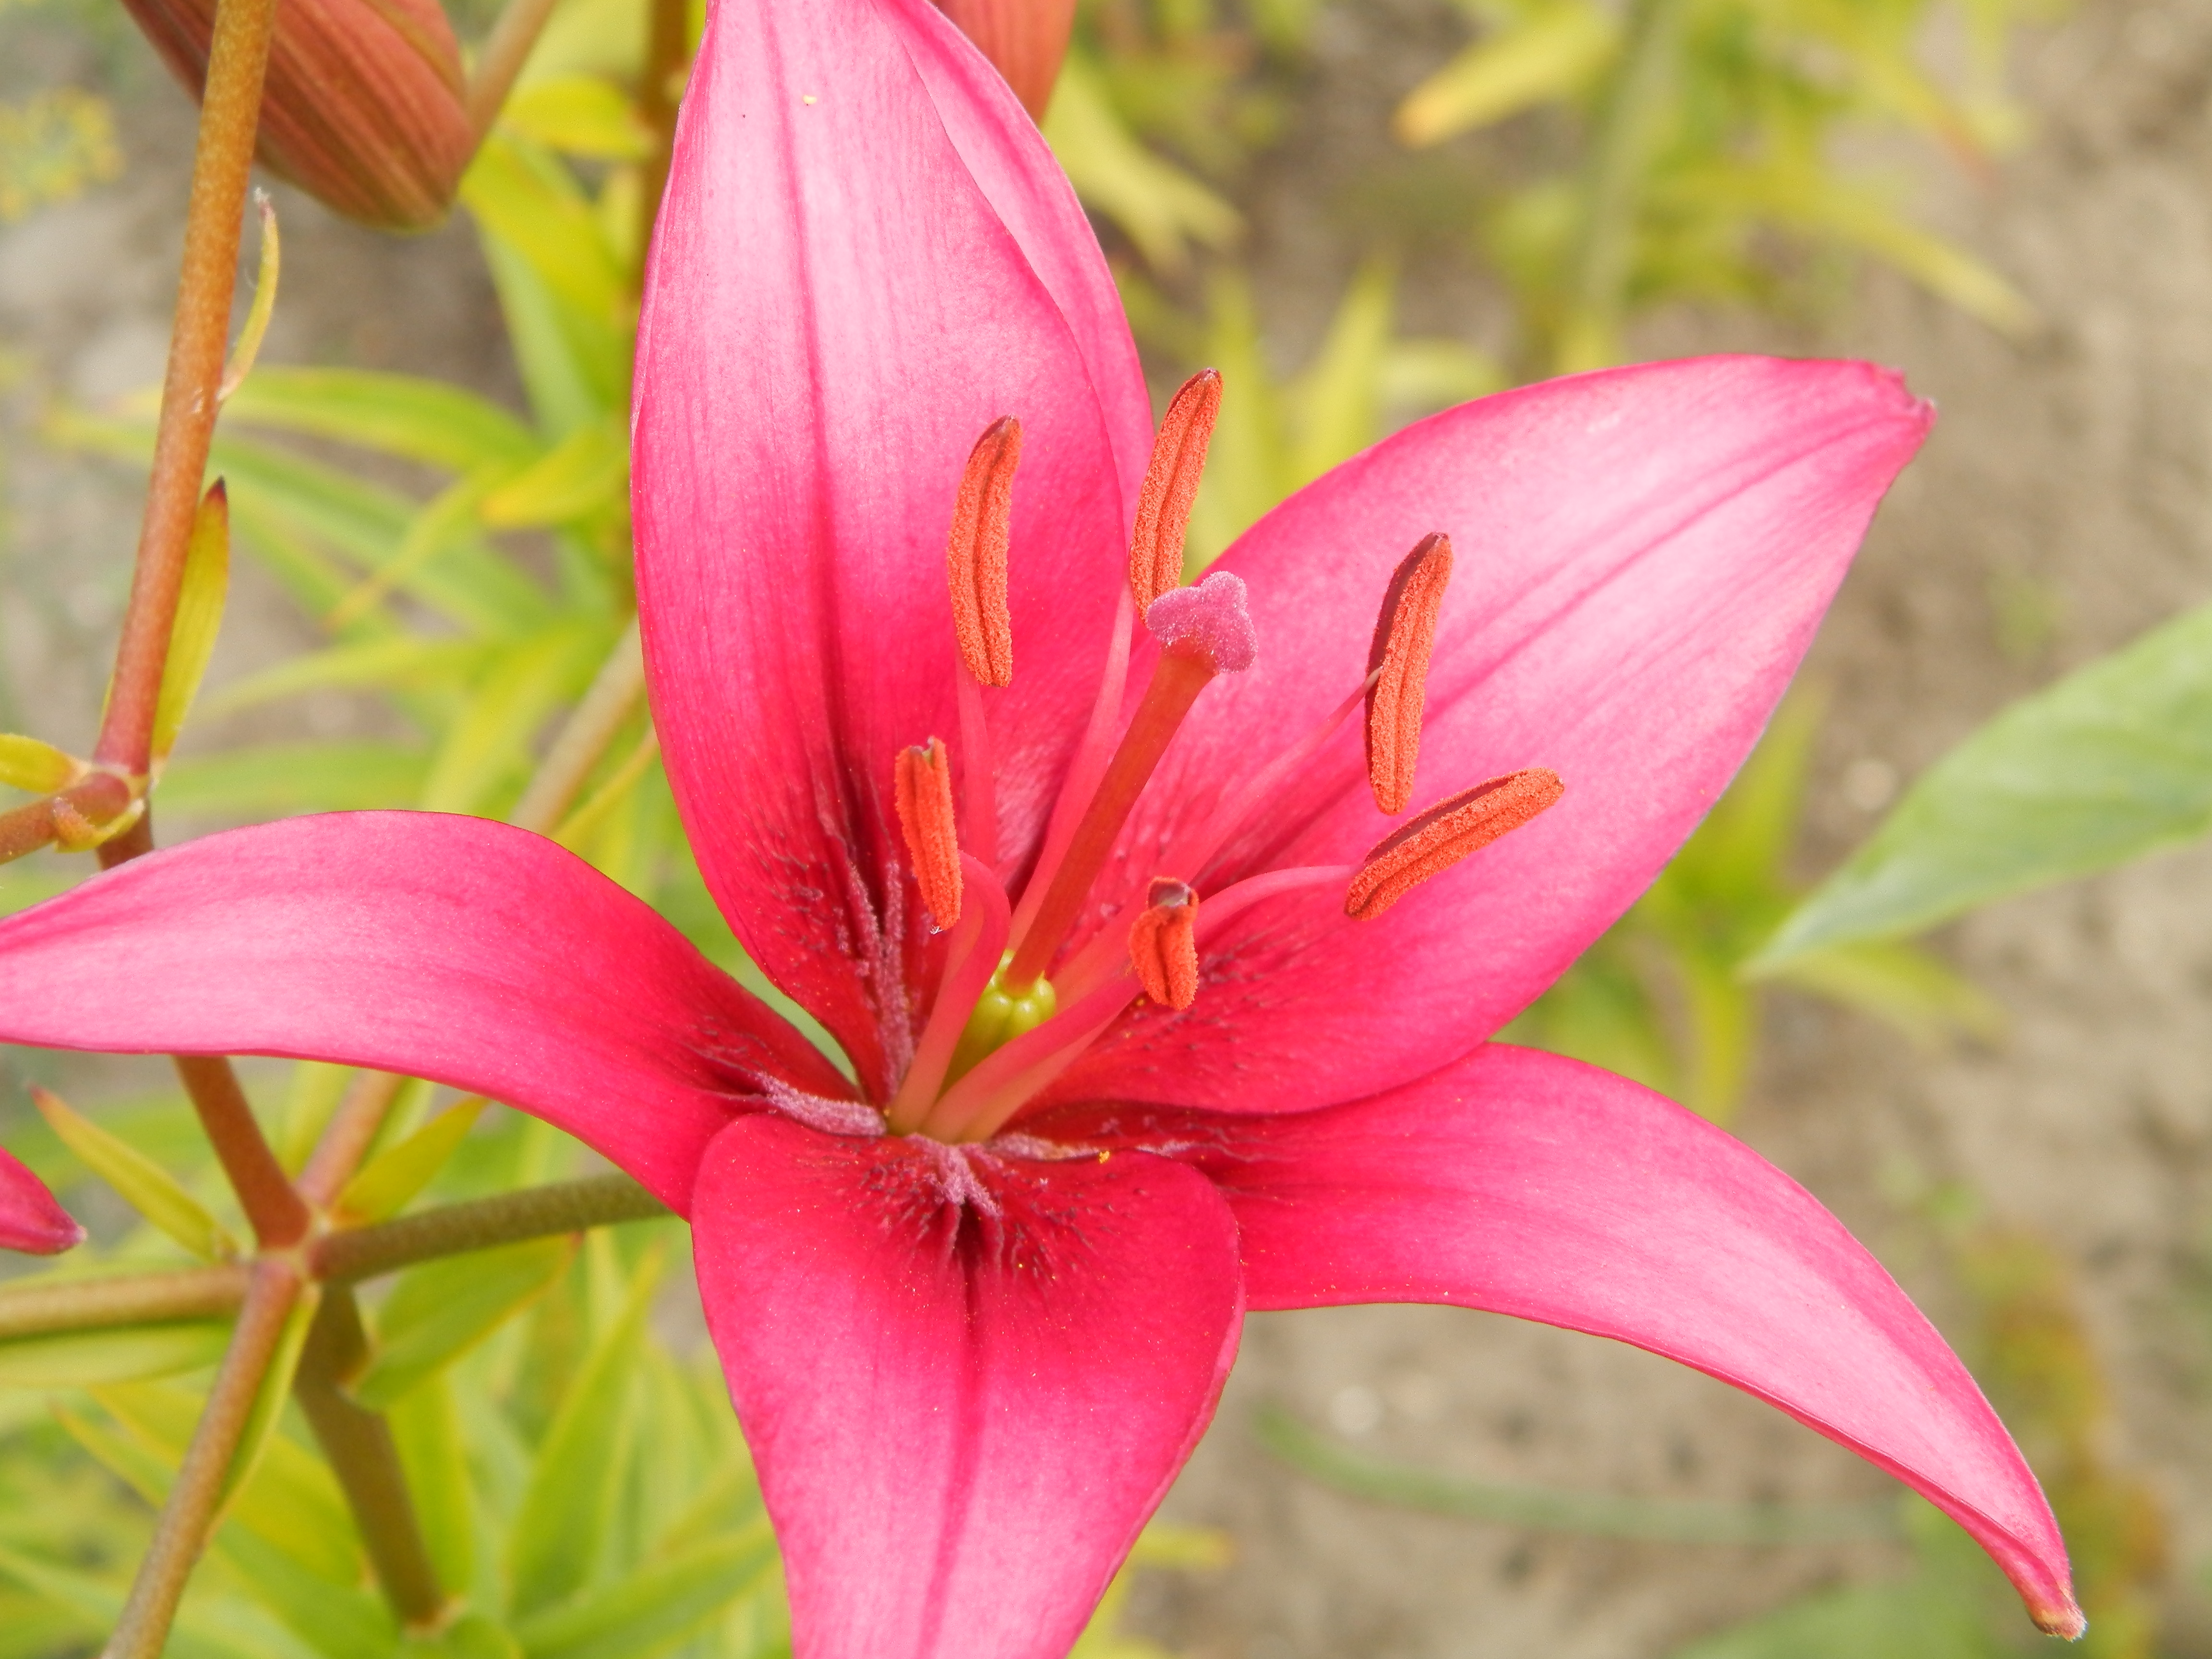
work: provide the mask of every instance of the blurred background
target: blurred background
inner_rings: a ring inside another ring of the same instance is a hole
[[[1107,243],[1159,395],[1206,362],[1229,380],[1192,550],[1207,558],[1281,495],[1410,418],[1525,380],[1611,362],[1729,349],[1865,356],[1899,368],[1942,418],[1890,499],[1767,744],[1685,857],[1513,1034],[1629,1071],[1729,1126],[1820,1194],[1881,1257],[1967,1358],[2051,1489],[2074,1550],[2098,1656],[2212,1656],[2212,851],[2187,845],[1979,908],[1915,943],[1883,939],[1741,972],[1799,896],[1868,838],[1918,773],[2004,707],[2212,596],[2212,3],[2157,0],[1086,0],[1045,125]],[[164,839],[301,810],[385,803],[505,812],[549,724],[587,683],[625,613],[621,325],[605,324],[634,267],[648,131],[636,0],[562,0],[496,136],[441,228],[403,237],[358,228],[282,183],[283,289],[258,373],[218,444],[241,540],[207,696],[162,789]],[[1966,1659],[2040,1642],[1953,1531],[1846,1452],[1720,1384],[1616,1345],[1451,1310],[1382,1308],[1255,1317],[1225,1401],[1097,1650],[1235,1659]],[[128,577],[173,290],[194,112],[120,9],[104,0],[0,0],[0,726],[82,746],[93,730]],[[200,1374],[13,1370],[1,1363],[0,1655],[90,1651],[101,1584],[118,1583],[147,1525],[111,1438]],[[180,1164],[199,1155],[160,1066],[9,1053],[0,1100],[5,1136],[91,1220],[107,1261],[161,1251],[21,1103],[28,1079]],[[562,834],[736,963],[684,854],[641,726]],[[526,1458],[550,1419],[519,1360],[638,1262],[631,1247],[554,1263],[474,1334],[457,1383],[510,1402]],[[506,471],[346,410],[365,386],[398,408],[414,381],[455,384],[515,417]],[[182,1644],[293,1658],[317,1649],[247,1607],[258,1571],[246,1553],[216,1565]],[[615,1653],[773,1651],[774,1614],[714,1608]],[[266,1065],[246,1074],[280,1135],[303,1145],[344,1080]],[[449,1188],[568,1158],[491,1114]],[[680,1281],[653,1304],[672,1376],[705,1364]],[[17,908],[82,875],[53,855],[0,870],[0,905]]]

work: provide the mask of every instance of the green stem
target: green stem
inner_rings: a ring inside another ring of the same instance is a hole
[[[181,1596],[212,1525],[228,1471],[303,1284],[295,1267],[279,1259],[264,1259],[254,1266],[231,1340],[132,1584],[104,1659],[156,1659],[162,1651]]]
[[[434,1626],[446,1610],[448,1597],[437,1577],[412,1504],[395,1441],[385,1417],[356,1404],[343,1389],[365,1365],[369,1348],[351,1290],[334,1285],[325,1290],[309,1333],[295,1382],[295,1394],[343,1492],[379,1582],[403,1623],[417,1632]]]
[[[511,90],[553,9],[556,0],[507,0],[480,51],[466,88],[465,106],[477,142],[480,144],[491,131]]]
[[[1583,179],[1581,224],[1565,283],[1566,309],[1555,344],[1554,371],[1563,373],[1605,365],[1616,358],[1628,283],[1632,274],[1637,229],[1653,145],[1669,85],[1685,0],[1632,0],[1620,60],[1591,141]]]
[[[247,1289],[250,1271],[243,1265],[233,1263],[162,1273],[22,1281],[0,1289],[0,1341],[69,1332],[201,1318],[228,1318],[236,1314]]]
[[[486,1199],[434,1208],[390,1221],[327,1234],[312,1243],[307,1253],[310,1272],[319,1280],[352,1282],[390,1272],[416,1262],[617,1223],[665,1217],[667,1207],[629,1176],[611,1175],[514,1191]]]

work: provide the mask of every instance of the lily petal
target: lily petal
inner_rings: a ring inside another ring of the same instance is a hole
[[[1788,683],[1885,489],[1922,441],[1931,415],[1893,375],[1863,364],[1735,357],[1656,364],[1533,386],[1436,416],[1343,465],[1263,519],[1224,559],[1247,580],[1261,647],[1256,667],[1211,686],[1163,763],[1123,848],[1160,846],[1267,757],[1285,750],[1359,682],[1379,603],[1394,564],[1427,532],[1448,532],[1459,555],[1431,660],[1417,805],[1521,767],[1548,766],[1565,781],[1565,797],[1539,819],[1433,880],[1380,919],[1352,924],[1322,890],[1255,906],[1213,946],[1193,1010],[1139,1017],[1073,1071],[1057,1094],[1278,1111],[1329,1104],[1425,1074],[1504,1026],[1635,899],[1728,785]],[[1206,892],[1259,867],[1356,861],[1393,826],[1373,809],[1356,732],[1345,732],[1206,873]],[[1153,873],[1199,878],[1129,857],[1124,907]]]
[[[708,884],[755,959],[836,1036],[876,1097],[887,1096],[913,1041],[909,959],[923,949],[927,927],[902,877],[888,799],[899,747],[958,731],[944,545],[966,455],[979,433],[1001,416],[1022,421],[1024,462],[1012,488],[1014,684],[987,701],[996,751],[1001,845],[1017,862],[1032,845],[1094,692],[1123,562],[1123,485],[1087,357],[1052,285],[1084,306],[1083,335],[1101,351],[1095,276],[1072,275],[1097,253],[1044,255],[1080,222],[1044,199],[1036,155],[1018,154],[942,59],[951,45],[871,0],[717,0],[688,94],[649,273],[638,356],[634,504],[650,689],[678,797]],[[971,146],[1040,252],[1036,266],[969,169],[952,131]],[[1116,425],[1127,426],[1127,386],[1115,386]],[[939,60],[925,76],[908,48]]]
[[[1692,1366],[1767,1401],[1911,1485],[1972,1533],[2010,1577],[2039,1625],[2059,1635],[2080,1633],[2063,1542],[2035,1478],[1964,1366],[1877,1261],[1806,1190],[1730,1135],[1641,1086],[1594,1067],[1540,1051],[1492,1044],[1428,1079],[1376,1098],[1315,1113],[1148,1126],[1126,1117],[1117,1127],[1128,1145],[1174,1138],[1221,1183],[1241,1227],[1249,1298],[1261,1310],[1382,1302],[1443,1303],[1507,1314],[1622,1340]]]
[[[951,1149],[917,1138],[837,1139],[767,1115],[733,1123],[708,1148],[696,1194],[695,1248],[706,1312],[784,1553],[799,1659],[1028,1659],[1066,1651],[1209,1418],[1235,1351],[1241,1312],[1234,1222],[1208,1182],[1194,1171],[1148,1155],[1040,1162]]]
[[[209,837],[143,858],[0,924],[0,1042],[115,1052],[262,1054],[337,1061],[421,1076],[510,1103],[578,1135],[684,1213],[701,1151],[735,1114],[758,1107],[776,1082],[834,1097],[850,1091],[827,1060],[784,1022],[711,964],[653,909],[551,841],[472,817],[367,811],[312,817]]]
[[[85,1239],[85,1230],[63,1209],[46,1186],[15,1157],[0,1149],[0,1249],[37,1255],[55,1255],[72,1248]]]

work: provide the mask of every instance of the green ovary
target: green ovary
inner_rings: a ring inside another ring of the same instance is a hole
[[[1001,1046],[1045,1022],[1056,1012],[1057,995],[1049,980],[1040,978],[1017,998],[1002,984],[1009,958],[1004,958],[978,1000],[954,1052],[945,1081],[955,1082]]]

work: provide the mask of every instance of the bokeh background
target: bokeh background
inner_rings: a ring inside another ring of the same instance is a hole
[[[2059,1502],[2103,1655],[2212,1655],[2212,848],[2186,848],[1977,913],[1844,998],[1730,977],[1796,893],[1862,842],[1911,777],[2005,703],[2212,595],[2212,15],[2206,0],[2088,0],[2032,10],[1869,0],[1103,0],[1086,9],[1048,128],[1095,211],[1162,393],[1200,362],[1224,367],[1232,389],[1194,538],[1207,553],[1303,478],[1425,409],[1562,368],[1721,349],[1860,356],[1897,366],[1942,411],[1932,441],[1890,497],[1763,757],[1753,830],[1706,854],[1605,944],[1523,1034],[1631,1069],[1721,1119],[1813,1189],[1875,1249],[1970,1359]],[[1213,1659],[1912,1659],[2014,1652],[2041,1639],[1885,1478],[1778,1414],[1701,1376],[1611,1344],[1456,1310],[1384,1308],[1255,1317],[1218,1422],[1166,1505],[1181,1533],[1131,1582],[1121,1640]],[[122,444],[86,435],[161,377],[191,132],[192,106],[106,0],[0,0],[0,726],[82,745],[93,730],[135,543],[142,476]],[[471,216],[410,239],[361,230],[277,184],[286,269],[264,361],[427,374],[528,407]],[[165,837],[314,804],[270,784],[225,787],[221,756],[275,744],[404,747],[420,732],[385,687],[330,678],[224,700],[331,639],[296,587],[241,556],[202,717],[187,737]],[[88,1651],[82,1632],[10,1560],[128,1563],[137,1501],[52,1425],[47,1393],[18,1389],[0,1412],[0,1650]],[[84,1109],[161,1133],[160,1069],[11,1054],[0,1092],[9,1143],[42,1149],[20,1081],[59,1081]],[[441,482],[416,465],[308,441],[303,452],[419,501]],[[130,1220],[49,1147],[43,1164],[126,1254]],[[1611,90],[1646,33],[1667,43],[1633,121]],[[0,902],[24,903],[66,878],[40,861],[0,872]],[[680,1283],[659,1298],[661,1340],[696,1347]],[[273,1066],[248,1073],[271,1114],[301,1086]],[[597,190],[621,160],[588,153],[570,164]]]

